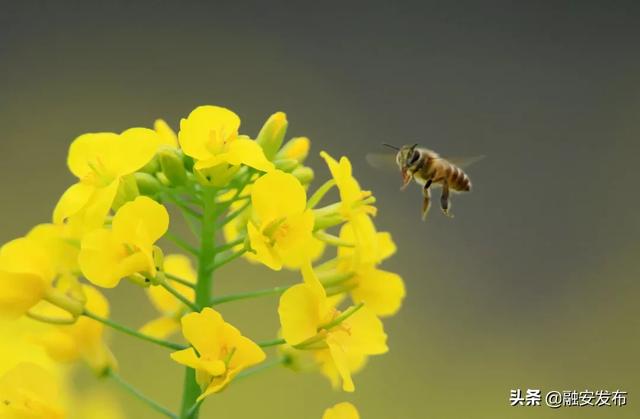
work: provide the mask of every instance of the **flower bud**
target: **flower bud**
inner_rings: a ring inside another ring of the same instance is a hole
[[[276,160],[274,163],[277,169],[281,170],[288,173],[292,172],[299,164],[298,160],[292,159],[284,159],[280,160]]]
[[[138,172],[134,174],[139,192],[143,195],[149,196],[153,196],[158,193],[162,189],[162,185],[158,179],[151,174]]]
[[[175,186],[179,186],[185,184],[187,180],[187,176],[182,156],[178,154],[176,150],[166,148],[158,151],[158,157],[162,171],[171,184]]]
[[[140,169],[139,168],[139,172],[141,172],[150,174],[154,174],[160,170],[160,164],[157,155],[154,155],[152,159],[144,166]]]
[[[265,156],[272,161],[282,144],[288,126],[288,122],[286,118],[286,114],[282,112],[277,112],[269,117],[260,131],[255,141],[262,147]]]
[[[310,184],[314,178],[314,172],[310,167],[300,166],[296,168],[290,173],[294,176],[299,180],[301,184],[306,185]]]
[[[310,140],[306,137],[295,137],[288,141],[277,154],[277,159],[295,159],[301,163],[307,158],[309,152],[310,146]]]
[[[132,175],[128,175],[121,178],[121,182],[115,197],[112,205],[112,209],[116,212],[121,206],[128,202],[133,200],[140,195],[137,184],[136,176]]]

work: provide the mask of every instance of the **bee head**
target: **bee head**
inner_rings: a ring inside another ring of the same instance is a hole
[[[405,145],[400,148],[397,154],[396,160],[401,169],[404,169],[410,167],[416,163],[420,157],[420,153],[416,150],[417,144],[411,145]]]

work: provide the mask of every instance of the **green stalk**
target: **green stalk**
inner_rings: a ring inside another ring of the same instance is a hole
[[[277,295],[281,294],[291,287],[289,286],[281,286],[272,288],[252,291],[234,294],[230,294],[216,297],[211,300],[210,305],[213,306],[228,302],[246,299],[258,298],[259,297],[271,295]]]
[[[153,409],[168,417],[172,419],[178,419],[178,416],[152,399],[140,392],[139,390],[123,379],[115,372],[113,370],[109,370],[107,375],[111,378],[120,386],[132,395],[146,404]]]
[[[100,322],[116,330],[134,337],[168,348],[176,350],[181,350],[187,348],[183,345],[152,337],[139,332],[135,330],[115,322],[106,318],[101,317],[86,310],[81,314],[92,319]]]
[[[202,226],[200,248],[198,252],[198,273],[197,282],[195,288],[195,305],[201,307],[206,307],[209,303],[211,293],[213,276],[213,262],[215,258],[215,238],[216,228],[215,205],[215,197],[216,193],[214,189],[207,187],[203,189],[203,205]],[[188,367],[186,369],[180,419],[197,419],[199,415],[199,407],[192,409],[197,399],[201,392],[200,388],[195,379],[195,371]]]

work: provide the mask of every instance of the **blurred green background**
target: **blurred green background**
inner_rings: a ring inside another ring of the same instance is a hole
[[[68,145],[79,134],[92,131],[120,131],[132,126],[150,126],[158,116],[173,124],[200,104],[218,104],[235,110],[243,119],[243,132],[254,135],[271,112],[287,111],[291,135],[308,135],[314,151],[310,161],[320,180],[329,177],[317,154],[321,149],[353,159],[356,177],[378,197],[377,226],[393,233],[400,252],[384,266],[403,275],[409,292],[401,313],[385,322],[392,351],[374,359],[356,378],[357,391],[352,395],[332,391],[324,377],[276,370],[236,384],[206,402],[202,418],[320,418],[325,407],[345,399],[356,403],[363,418],[640,418],[639,232],[640,78],[640,9],[636,2],[434,2],[292,5],[277,1],[249,3],[193,2],[3,2],[0,19],[0,99],[2,212],[0,219],[0,238],[3,242],[25,233],[34,224],[48,220],[58,196],[73,180],[64,165]],[[380,150],[380,142],[400,144],[417,142],[447,155],[488,155],[468,171],[474,183],[474,193],[453,197],[454,219],[446,219],[434,208],[426,223],[419,222],[420,192],[416,185],[401,194],[399,175],[382,174],[366,166],[363,155]],[[123,376],[172,408],[178,405],[184,370],[168,360],[168,352],[113,333],[113,349],[119,359]],[[553,390],[628,390],[629,406],[622,408],[512,408],[508,401],[510,388]],[[223,306],[223,316],[254,339],[270,339],[277,327],[276,298]],[[221,271],[215,285],[216,293],[238,291],[295,281],[295,276],[237,262]],[[110,294],[114,319],[136,327],[155,314],[139,289],[125,284]],[[120,395],[130,418],[159,416],[125,394]],[[90,382],[89,374],[79,374],[79,382]]]

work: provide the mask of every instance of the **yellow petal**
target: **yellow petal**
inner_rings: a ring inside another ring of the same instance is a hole
[[[181,321],[182,325],[182,332],[184,336],[195,348],[201,356],[216,353],[220,343],[221,328],[223,327],[224,321],[221,315],[213,309],[206,307],[200,313],[194,312],[188,314],[182,317]]]
[[[169,216],[165,207],[146,196],[139,196],[134,200],[123,205],[118,211],[114,217],[112,224],[112,229],[116,237],[122,242],[134,244],[140,247],[149,247],[165,234],[169,225]]]
[[[360,419],[360,416],[355,406],[350,403],[346,402],[342,402],[337,404],[331,408],[330,408],[325,411],[322,419]]]
[[[339,162],[334,159],[326,152],[322,151],[320,154],[327,164],[332,175],[338,187],[340,193],[341,199],[347,206],[351,206],[353,203],[362,198],[362,191],[358,183],[352,175],[352,169],[350,161],[345,157],[341,157]]]
[[[176,148],[178,147],[178,139],[176,134],[165,121],[161,119],[157,119],[154,123],[154,129],[158,135],[161,140],[161,144]]]
[[[274,170],[274,165],[265,156],[262,148],[255,141],[245,138],[239,138],[230,143],[227,148],[225,153],[220,156],[223,160],[232,165],[238,165],[242,164],[264,172],[268,172]]]
[[[317,296],[312,287],[305,284],[301,284],[291,287],[281,295],[278,312],[282,329],[282,337],[291,345],[295,345],[301,343],[317,334],[317,329],[321,322],[320,303]]]
[[[40,277],[45,284],[50,284],[55,274],[53,262],[50,256],[42,245],[32,239],[22,237],[11,241],[3,245],[0,249],[0,269],[8,272],[23,273],[31,274]]]
[[[5,374],[0,380],[0,398],[2,402],[1,418],[16,419],[39,418],[48,419],[61,419],[65,416],[59,404],[59,384],[50,373],[37,365],[32,363],[21,363]]]
[[[356,279],[358,286],[350,292],[355,303],[364,302],[368,308],[372,310],[377,316],[390,316],[396,314],[400,308],[405,295],[405,288],[401,277],[394,273],[373,268],[369,268],[362,271],[358,272]]]
[[[282,267],[282,260],[280,256],[269,242],[269,239],[262,234],[252,222],[247,223],[247,230],[252,250],[255,251],[254,258],[268,267],[274,270],[280,270]]]
[[[47,354],[56,361],[66,363],[73,362],[79,359],[81,355],[79,347],[71,334],[62,331],[58,329],[53,329],[41,335],[34,337],[33,341],[37,344],[43,347]]]
[[[225,142],[236,137],[240,124],[240,119],[236,114],[225,108],[214,106],[200,106],[192,111],[186,119],[182,119],[180,125],[180,130],[178,135],[179,143],[185,154],[197,160],[206,160],[217,154],[222,153],[222,148]]]
[[[347,356],[343,347],[333,339],[332,339],[331,335],[327,338],[327,342],[331,356],[335,364],[335,366],[342,380],[342,385],[343,391],[350,392],[355,391],[355,387],[352,379]]]
[[[260,222],[265,223],[295,214],[302,213],[306,207],[306,193],[303,187],[297,179],[293,176],[278,170],[275,170],[260,177],[254,184],[252,188],[251,197],[254,215]]]
[[[177,351],[170,354],[171,359],[178,363],[189,367],[194,369],[199,367],[200,361],[198,356],[193,348],[188,348],[183,350]]]
[[[345,348],[352,352],[368,355],[374,355],[386,353],[389,350],[386,344],[387,336],[384,331],[383,324],[373,311],[366,306],[364,306],[357,311],[344,322],[348,329],[348,333],[339,331],[331,333],[335,341]]]
[[[277,229],[274,235],[278,248],[283,255],[290,251],[301,253],[303,250],[309,260],[313,251],[312,244],[312,235],[314,224],[314,215],[312,210],[306,210],[304,212],[288,216],[279,229]]]
[[[159,145],[162,141],[156,132],[150,129],[144,128],[130,128],[122,133],[116,142],[115,141],[109,157],[110,170],[117,176],[122,176],[133,173],[147,164],[153,157]]]
[[[163,316],[152,320],[143,325],[139,330],[142,334],[160,339],[165,339],[173,334],[178,331],[180,327],[180,323],[172,317],[167,317]]]
[[[69,149],[67,163],[70,170],[75,176],[81,179],[91,175],[97,169],[104,172],[108,171],[108,165],[111,161],[104,161],[111,159],[110,152],[114,144],[119,140],[119,136],[114,133],[88,133],[77,137],[72,143]]]
[[[128,256],[127,249],[115,236],[111,231],[104,229],[99,229],[89,233],[83,238],[78,259],[80,267],[85,277],[90,281],[96,285],[107,288],[112,288],[118,285],[119,281],[124,277],[148,268],[148,260],[139,253],[135,253],[132,257]]]
[[[43,298],[46,286],[40,277],[32,274],[11,273],[4,271],[0,271],[0,316],[14,319],[23,315]]]
[[[71,186],[63,193],[56,206],[53,213],[53,222],[57,224],[63,223],[66,219],[75,214],[76,214],[87,205],[95,190],[94,185],[79,182]]]

